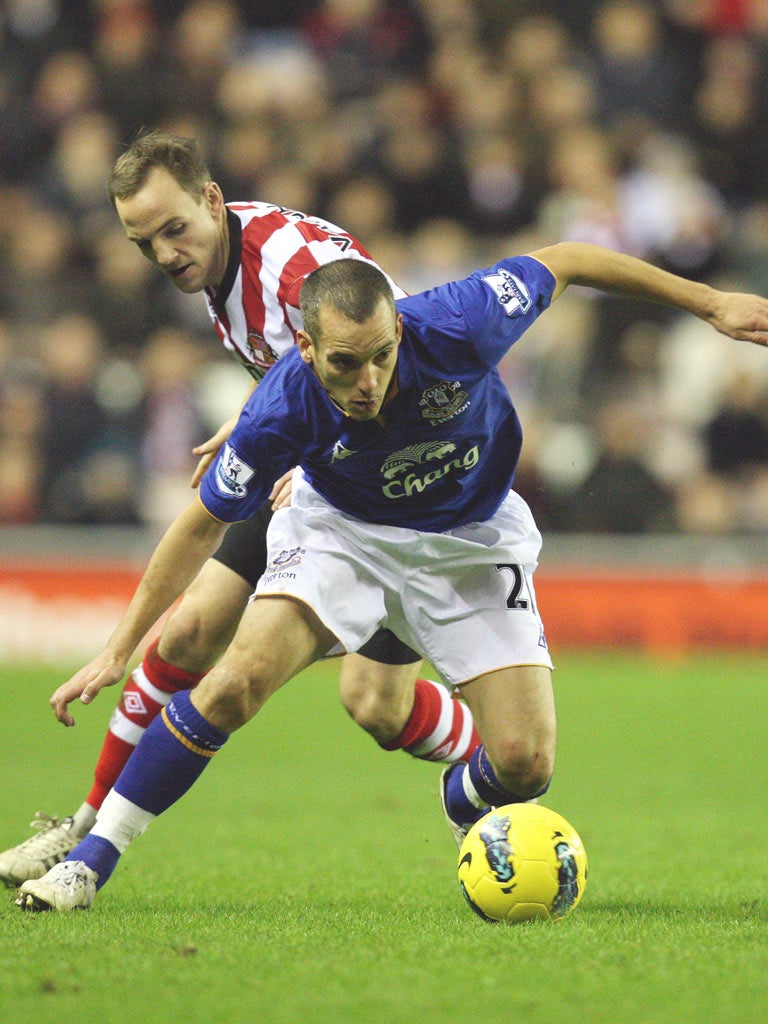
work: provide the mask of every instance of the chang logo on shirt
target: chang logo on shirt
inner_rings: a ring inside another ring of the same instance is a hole
[[[226,442],[218,463],[215,474],[215,478],[218,489],[225,497],[243,497],[246,493],[246,485],[253,476],[255,471],[240,459],[232,446]]]
[[[453,472],[472,469],[479,460],[479,449],[475,444],[462,455],[456,455],[456,445],[449,441],[437,441],[413,445],[392,454],[385,460],[381,467],[381,472],[386,481],[382,489],[383,494],[388,498],[395,500],[421,493],[431,485]]]
[[[496,273],[484,276],[483,280],[495,294],[498,301],[504,309],[506,316],[511,317],[525,314],[531,307],[532,301],[526,286],[519,278],[501,267]]]

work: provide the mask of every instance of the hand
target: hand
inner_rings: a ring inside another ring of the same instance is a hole
[[[204,474],[222,446],[231,434],[239,416],[235,415],[222,425],[216,433],[206,441],[192,449],[193,454],[201,457],[190,482],[191,488],[197,488]]]
[[[716,329],[732,338],[768,347],[768,299],[756,295],[732,292],[720,292],[715,308],[709,320]]]
[[[116,684],[124,677],[126,669],[126,662],[117,658],[110,652],[105,650],[90,663],[58,688],[51,697],[49,702],[58,721],[68,727],[75,726],[75,721],[68,710],[68,704],[79,697],[82,703],[89,704],[103,687]]]
[[[291,500],[293,468],[278,479],[275,483],[270,493],[269,498],[272,503],[271,507],[273,511],[290,506]]]

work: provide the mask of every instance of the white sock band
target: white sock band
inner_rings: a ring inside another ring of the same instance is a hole
[[[136,805],[113,790],[108,794],[98,813],[95,825],[90,834],[107,839],[122,854],[133,840],[143,833],[156,816]]]

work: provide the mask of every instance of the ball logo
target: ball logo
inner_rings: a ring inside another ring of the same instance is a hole
[[[229,442],[226,442],[218,463],[215,477],[218,490],[226,497],[243,497],[246,493],[246,486],[254,474],[254,470],[241,459]]]
[[[564,917],[576,903],[579,897],[578,865],[573,851],[569,844],[561,837],[555,846],[555,853],[559,863],[558,874],[558,892],[552,904],[552,916],[556,918]]]
[[[490,868],[497,881],[505,883],[511,883],[514,876],[514,870],[512,862],[513,852],[509,839],[510,818],[492,815],[487,818],[486,827],[480,830],[480,838],[485,845],[486,857]],[[502,891],[512,891],[506,888]]]
[[[483,280],[491,289],[504,309],[505,315],[509,317],[523,315],[530,309],[532,302],[530,295],[524,283],[517,277],[504,269],[500,269],[497,273],[484,276]]]

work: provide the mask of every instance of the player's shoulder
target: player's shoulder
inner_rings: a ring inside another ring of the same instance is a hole
[[[260,391],[269,381],[269,388],[286,387],[286,381],[290,387],[294,381],[302,382],[305,376],[305,368],[298,345],[294,344],[271,366],[256,390]]]
[[[321,219],[293,209],[266,202],[228,203],[230,214],[239,218],[242,252],[256,258],[260,262],[270,262],[276,268],[297,257],[313,265],[325,261],[309,248],[314,243],[323,246],[333,245],[334,258],[349,249],[348,256],[358,256],[359,243],[340,228]]]
[[[436,324],[448,323],[461,317],[470,309],[496,300],[502,305],[506,314],[524,313],[543,296],[548,298],[552,291],[554,279],[550,271],[540,262],[527,254],[504,258],[483,269],[476,269],[465,277],[451,281],[398,301],[398,308],[407,319],[429,321]]]
[[[306,431],[315,432],[327,420],[331,407],[318,380],[301,358],[298,347],[294,347],[278,360],[269,370],[249,398],[244,409],[245,417],[259,424],[259,429],[274,430],[300,440],[303,435],[306,441]]]
[[[478,284],[484,289],[486,300],[495,301],[501,306],[506,317],[522,316],[531,311],[542,308],[549,304],[556,282],[550,270],[538,260],[528,255],[521,255],[503,259],[483,270],[476,271],[473,276]]]
[[[227,202],[227,209],[240,220],[242,226],[245,230],[251,225],[257,226],[266,223],[274,229],[284,226],[300,227],[305,224],[328,235],[350,237],[345,230],[321,218],[292,208],[265,201],[254,200]]]

